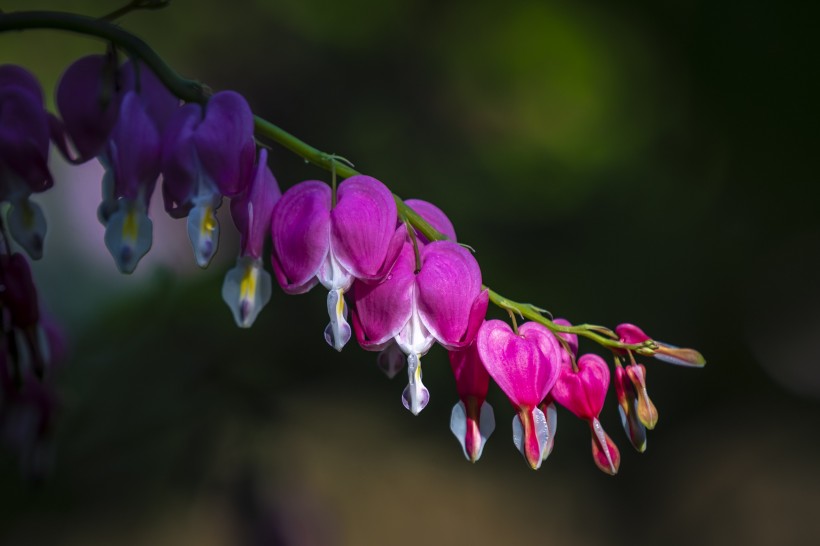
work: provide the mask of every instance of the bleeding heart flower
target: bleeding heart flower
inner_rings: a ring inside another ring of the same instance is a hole
[[[463,350],[449,352],[449,358],[456,382],[456,386],[460,400],[453,408],[451,415],[450,428],[462,446],[466,458],[474,463],[480,458],[487,440],[495,428],[495,421],[492,407],[486,400],[489,384],[489,376],[479,356],[476,342]]]
[[[619,337],[621,342],[628,344],[639,344],[648,341],[653,341],[657,348],[652,351],[651,356],[657,359],[669,363],[689,367],[703,367],[706,363],[704,358],[697,350],[686,348],[682,348],[655,340],[646,334],[637,326],[627,323],[618,325],[614,330]]]
[[[645,368],[638,364],[631,364],[624,368],[617,360],[616,365],[615,387],[619,405],[618,409],[623,427],[630,441],[637,451],[642,452],[646,450],[646,428],[652,429],[656,425],[658,416],[657,411],[648,396],[645,381]]]
[[[519,412],[513,419],[513,441],[533,469],[539,468],[543,460],[550,433],[546,416],[538,407],[553,387],[560,371],[560,346],[554,335],[543,325],[533,322],[523,323],[516,334],[507,323],[499,320],[485,321],[479,331],[476,342],[479,355],[488,373],[507,396]]]
[[[438,241],[419,247],[419,266],[417,270],[414,246],[409,241],[405,243],[389,275],[381,284],[354,283],[352,291],[354,329],[360,345],[367,350],[383,350],[393,339],[407,356],[409,383],[402,396],[403,404],[416,415],[425,407],[429,399],[429,393],[422,383],[420,360],[436,341],[449,350],[464,348],[471,343],[486,313],[488,302],[488,291],[482,289],[480,269],[475,259],[468,250],[451,241]]]
[[[330,323],[325,330],[325,339],[331,346],[340,351],[351,337],[344,294],[356,279],[368,282],[377,282],[384,278],[393,266],[406,236],[404,225],[398,227],[397,209],[392,193],[380,182],[372,177],[357,175],[343,181],[338,188],[336,206],[332,206],[331,188],[321,181],[306,181],[288,189],[273,209],[271,227],[273,245],[271,258],[275,275],[282,289],[289,294],[305,293],[319,282],[329,291],[327,305]]]
[[[592,434],[592,448],[594,461],[601,470],[612,475],[616,474],[620,463],[620,455],[616,446],[602,428],[598,418],[603,407],[610,378],[609,369],[601,357],[594,354],[584,354],[577,360],[577,369],[562,368],[561,373],[551,393],[555,401],[568,409],[578,417],[589,422]]]
[[[263,267],[261,257],[265,238],[269,232],[272,210],[281,195],[279,187],[267,164],[267,152],[264,148],[259,151],[259,158],[252,182],[245,192],[231,201],[231,211],[234,222],[240,233],[240,254],[236,266],[227,273],[223,284],[222,297],[231,309],[237,325],[244,328],[250,327],[261,309],[267,304],[271,297],[272,285],[270,275]]]

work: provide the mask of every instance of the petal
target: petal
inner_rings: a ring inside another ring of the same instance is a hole
[[[438,231],[447,237],[451,241],[456,242],[456,234],[453,225],[447,216],[436,206],[426,201],[415,199],[408,199],[403,202],[418,214],[429,224]],[[421,242],[426,243],[430,242],[421,234],[417,232],[417,236]]]
[[[481,457],[485,444],[495,428],[495,421],[492,407],[486,402],[481,403],[473,399],[469,401],[469,406],[462,401],[458,402],[453,408],[451,413],[450,428],[462,447],[465,456],[470,462],[475,462]]]
[[[604,430],[597,418],[593,418],[590,422],[592,434],[592,448],[593,460],[600,470],[610,475],[615,475],[618,471],[620,463],[620,454],[618,448]]]
[[[626,373],[633,387],[636,398],[636,407],[638,419],[650,430],[655,428],[658,418],[658,412],[648,395],[646,384],[646,368],[642,365],[636,364],[632,364],[626,367]]]
[[[563,339],[571,350],[573,355],[577,355],[579,346],[578,337],[576,334],[571,334],[559,332],[556,332],[555,335]],[[567,320],[562,318],[558,318],[553,321],[557,325],[569,327],[573,325]]]
[[[544,326],[535,322],[526,322],[518,328],[519,336],[535,342],[544,358],[539,366],[532,373],[534,384],[540,386],[542,395],[539,403],[545,399],[557,380],[561,371],[560,360],[561,348],[554,334]]]
[[[342,288],[328,291],[327,302],[327,306],[330,322],[325,329],[324,334],[325,339],[328,344],[340,352],[351,338],[351,329],[347,321],[348,309],[344,299]]]
[[[206,268],[210,263],[217,250],[220,231],[220,226],[215,212],[221,203],[221,196],[217,194],[203,194],[197,196],[197,200],[187,219],[187,230],[197,264],[202,268]]]
[[[545,416],[547,425],[547,432],[548,438],[543,451],[542,456],[543,460],[546,460],[551,453],[554,447],[555,436],[557,432],[557,410],[554,402],[549,402],[551,403],[542,405],[540,409],[541,409]]]
[[[56,103],[62,119],[64,128],[78,154],[77,162],[84,162],[102,153],[105,144],[117,120],[120,98],[120,92],[115,89],[117,68],[109,57],[102,55],[89,55],[79,59],[69,66],[61,76],[56,92]]]
[[[660,347],[655,352],[653,356],[657,359],[668,363],[688,367],[703,367],[706,363],[705,358],[697,350],[686,348],[682,348],[656,341],[655,343]]]
[[[160,136],[154,123],[149,116],[139,96],[134,92],[128,92],[122,101],[119,119],[112,133],[108,152],[114,172],[116,195],[133,200],[141,197],[147,204],[160,171]]]
[[[258,314],[270,300],[272,289],[272,284],[270,274],[262,266],[261,260],[244,256],[237,259],[237,265],[226,274],[222,289],[222,298],[231,310],[237,326],[248,329],[254,322]]]
[[[42,89],[36,77],[30,72],[24,68],[18,65],[7,64],[0,66],[0,92],[9,87],[18,87],[33,97],[42,106],[44,101]]]
[[[115,261],[120,272],[129,274],[134,271],[140,259],[150,250],[152,242],[152,223],[141,202],[121,199],[117,210],[111,217],[106,227],[104,236],[105,244]]]
[[[265,239],[270,230],[272,210],[277,201],[281,198],[281,192],[278,184],[267,164],[267,149],[261,148],[259,154],[258,160],[250,186],[241,196],[231,201],[231,213],[234,223],[239,231],[241,238],[240,244],[243,254],[257,258],[261,257]]]
[[[285,292],[293,294],[309,290],[315,283],[315,276],[322,265],[329,251],[331,189],[321,181],[306,181],[288,189],[274,207],[271,220],[272,252],[272,261],[277,280]]]
[[[489,386],[489,376],[478,354],[477,344],[474,343],[462,350],[448,351],[449,359],[456,383],[456,388],[459,396],[462,400],[470,396],[475,398],[482,403],[486,397]]]
[[[533,470],[537,470],[546,457],[544,453],[549,439],[549,432],[545,415],[539,408],[522,408],[513,419],[513,441],[515,446],[524,456]]]
[[[7,85],[0,89],[0,164],[4,163],[14,173],[25,182],[30,192],[41,192],[53,185],[53,180],[47,166],[50,132],[48,116],[43,108],[41,98],[23,87],[14,85]],[[0,189],[0,197],[6,192]]]
[[[371,350],[379,350],[383,344],[395,337],[410,319],[413,307],[413,290],[415,279],[414,269],[415,265],[413,246],[407,242],[391,272],[381,284],[366,284],[360,281],[355,282],[351,289],[352,312],[354,317],[354,327],[358,341],[363,348]]]
[[[552,397],[560,404],[582,419],[592,419],[598,416],[603,406],[609,382],[609,370],[605,362],[600,356],[593,354],[586,354],[581,356],[577,363],[578,371],[562,368],[558,379],[551,392]]]
[[[202,108],[196,104],[187,104],[176,111],[167,126],[162,136],[161,157],[161,166],[163,178],[163,195],[165,208],[169,215],[175,218],[181,218],[188,214],[192,206],[192,199],[202,170],[193,140],[194,131],[202,116]]]
[[[481,273],[478,264],[470,251],[451,241],[437,241],[424,246],[421,250],[422,267],[417,275],[416,282],[418,289],[417,299],[420,316],[425,325],[439,342],[446,346],[463,346],[469,343],[468,336],[468,327],[474,302],[481,292]]]
[[[647,444],[647,435],[646,428],[640,421],[637,416],[637,398],[630,397],[626,399],[624,404],[619,404],[618,409],[622,426],[630,442],[637,451],[642,453],[646,450]]]
[[[374,178],[362,175],[357,175],[347,179],[340,184],[337,192],[338,200],[331,213],[331,244],[334,253],[340,263],[358,279],[374,280],[388,272],[384,267],[391,248],[396,250],[397,246],[393,241],[397,230],[397,214],[395,201],[393,196],[386,186]]]
[[[254,174],[255,144],[253,133],[253,115],[245,99],[238,93],[231,91],[223,91],[215,94],[209,101],[205,108],[205,117],[197,128],[194,139],[198,155],[203,166],[210,178],[214,180],[223,195],[232,197],[244,191]]]
[[[411,354],[407,356],[408,370],[408,384],[402,394],[402,400],[404,407],[417,416],[427,405],[430,397],[428,389],[423,385],[422,378],[420,356],[416,354]]]
[[[648,335],[643,332],[638,326],[627,323],[616,325],[615,331],[622,342],[628,344],[638,344],[651,339]]]
[[[11,201],[11,208],[7,217],[9,232],[16,242],[24,249],[31,259],[38,260],[42,257],[44,240],[47,228],[46,220],[41,208],[36,203],[27,197]]]
[[[406,356],[396,343],[391,341],[385,348],[381,350],[377,356],[377,365],[385,374],[389,379],[393,379],[404,366]]]
[[[130,60],[121,66],[122,87],[124,92],[134,91],[140,96],[147,113],[157,128],[158,132],[162,134],[178,108],[180,104],[179,99],[175,97],[159,79],[153,71],[143,63],[135,63]]]
[[[490,320],[485,322],[479,331],[476,340],[478,352],[488,373],[516,407],[535,407],[543,400],[549,389],[548,380],[555,372],[540,370],[542,366],[547,368],[557,366],[557,362],[549,362],[539,347],[537,340],[524,338],[515,334],[507,323],[499,320]]]

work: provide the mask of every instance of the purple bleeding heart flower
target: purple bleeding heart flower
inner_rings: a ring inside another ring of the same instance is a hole
[[[219,237],[219,224],[215,216],[224,196],[234,197],[244,193],[256,174],[253,168],[255,151],[253,132],[253,115],[245,99],[234,91],[224,91],[215,94],[204,108],[200,105],[190,104],[178,109],[169,122],[163,141],[162,169],[164,178],[163,193],[166,211],[174,218],[188,217],[188,232],[199,267],[207,267],[216,251]]]
[[[471,462],[475,462],[480,458],[486,442],[496,427],[492,406],[486,401],[489,384],[489,376],[478,354],[477,345],[474,341],[468,348],[449,352],[451,367],[455,377],[457,390],[460,400],[453,408],[451,415],[450,428],[462,446],[465,457]]]
[[[240,254],[235,267],[226,274],[222,290],[223,299],[231,309],[237,325],[244,328],[250,327],[261,309],[267,304],[271,297],[272,285],[269,273],[264,270],[261,258],[264,242],[269,230],[273,207],[281,196],[281,191],[267,163],[267,150],[261,149],[253,178],[246,191],[231,201],[231,212],[234,222],[240,233]]]
[[[62,75],[56,91],[56,105],[63,121],[51,117],[52,137],[66,159],[74,163],[83,163],[102,154],[118,116],[121,98],[120,73],[112,56],[102,55],[90,55],[81,58],[70,65]],[[72,158],[65,143],[66,138],[72,143],[77,156]]]
[[[603,407],[610,378],[609,370],[605,362],[600,356],[593,354],[584,354],[577,360],[577,369],[562,368],[558,379],[551,393],[555,401],[569,410],[578,417],[589,422],[592,435],[592,444],[593,458],[599,469],[611,475],[616,474],[620,463],[620,455],[618,449],[603,429],[598,418]]]
[[[416,415],[424,408],[429,400],[429,393],[422,383],[420,360],[436,341],[451,351],[464,348],[472,342],[485,316],[488,303],[488,292],[482,289],[480,267],[470,252],[457,244],[449,241],[437,241],[423,246],[419,249],[420,267],[417,272],[413,245],[409,241],[405,243],[389,275],[381,284],[354,283],[352,291],[354,331],[361,346],[368,350],[383,350],[393,339],[407,356],[409,383],[402,396],[403,404]]]
[[[554,335],[543,325],[533,322],[527,322],[520,326],[516,334],[506,322],[498,320],[489,320],[480,328],[476,341],[478,353],[487,371],[517,409],[517,414],[513,419],[513,442],[534,470],[540,467],[549,437],[549,430],[546,416],[538,407],[553,387],[560,371],[560,346]]]
[[[7,217],[10,234],[24,249],[32,259],[39,259],[42,255],[46,226],[45,218],[39,206],[30,200],[31,194],[44,191],[54,184],[47,164],[49,147],[49,129],[48,116],[44,108],[42,91],[36,79],[30,72],[16,65],[1,65],[0,70],[0,202],[7,201],[12,205]]]
[[[328,291],[327,306],[330,322],[325,331],[325,339],[331,346],[340,351],[351,337],[344,294],[356,279],[371,283],[383,279],[391,269],[406,237],[404,225],[398,227],[396,205],[391,192],[379,180],[363,175],[357,175],[343,181],[338,187],[336,207],[331,206],[331,188],[319,181],[305,181],[287,190],[274,208],[271,221],[272,247],[272,264],[276,278],[283,290],[290,294],[304,293],[320,282]]]

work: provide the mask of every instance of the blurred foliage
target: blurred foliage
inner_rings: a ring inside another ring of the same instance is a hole
[[[614,481],[598,475],[589,458],[588,430],[562,412],[555,453],[537,474],[528,470],[510,443],[508,405],[496,388],[490,393],[499,426],[475,468],[465,463],[446,426],[456,396],[443,350],[433,350],[424,365],[432,405],[413,420],[398,403],[403,381],[380,378],[372,355],[350,346],[339,356],[323,345],[323,295],[287,298],[278,293],[250,332],[236,330],[218,293],[223,269],[188,277],[162,271],[132,280],[133,292],[113,296],[82,326],[60,378],[64,402],[54,473],[40,488],[20,482],[10,459],[0,465],[3,544],[367,544],[449,543],[459,537],[475,544],[542,542],[630,544],[809,543],[820,541],[820,530],[808,510],[818,503],[818,441],[809,428],[820,416],[820,353],[815,344],[820,326],[820,220],[816,202],[816,6],[737,2],[535,2],[316,0],[251,1],[175,0],[167,10],[132,14],[121,22],[157,49],[182,74],[246,94],[255,111],[325,151],[341,154],[403,196],[432,200],[451,216],[461,240],[476,248],[486,282],[511,298],[535,303],[571,320],[606,324],[633,321],[661,340],[699,348],[710,362],[701,372],[649,363],[649,391],[661,414],[644,456],[627,450],[611,395],[602,421],[623,452],[622,472]],[[0,34],[0,63],[15,62],[33,69],[49,92],[71,60],[102,45],[63,33]],[[39,275],[48,298],[57,299],[81,284],[84,262],[71,260],[71,244],[102,245],[102,241],[75,241],[54,219]],[[282,187],[326,175],[274,145],[270,162]],[[117,1],[3,1],[3,10],[51,8],[101,15],[119,6]],[[49,262],[49,245],[60,247],[61,263]],[[65,305],[63,319],[70,322],[82,313]]]

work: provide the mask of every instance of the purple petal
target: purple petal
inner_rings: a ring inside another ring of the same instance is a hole
[[[249,184],[254,173],[255,145],[253,133],[254,128],[253,115],[245,99],[234,91],[224,91],[215,94],[209,101],[205,108],[205,117],[196,130],[194,139],[199,158],[206,172],[216,183],[223,195],[232,197],[242,192]]]
[[[23,67],[16,65],[7,64],[0,66],[0,91],[4,90],[4,88],[13,87],[21,88],[25,92],[29,94],[42,106],[44,102],[42,89],[38,81],[34,75]]]
[[[410,318],[413,306],[413,290],[415,278],[414,272],[415,262],[413,247],[410,243],[406,243],[392,270],[385,280],[379,284],[367,284],[356,280],[351,289],[351,298],[354,329],[359,343],[364,348],[370,350],[381,350],[385,344],[395,337]]]
[[[150,118],[141,99],[133,91],[127,93],[122,102],[119,120],[112,133],[108,153],[115,175],[116,195],[132,200],[142,198],[147,204],[160,171],[160,138],[154,123]]]
[[[546,358],[542,353],[537,340],[516,335],[507,323],[499,320],[490,320],[485,322],[479,331],[476,341],[478,351],[486,370],[515,406],[520,408],[524,407],[535,408],[543,399],[549,387],[547,383],[550,373],[544,373],[539,370],[542,366],[550,366],[552,363],[545,363]]]
[[[331,190],[325,183],[318,181],[305,181],[287,190],[273,208],[271,221],[272,251],[272,263],[277,280],[285,292],[292,294],[306,292],[316,283],[315,276],[322,265],[328,253],[330,242],[330,218]]]
[[[41,95],[33,93],[29,88],[29,82],[24,81],[22,85],[15,85],[9,81],[0,88],[0,161],[25,181],[30,191],[40,192],[54,185],[47,163],[50,131],[47,114],[43,108]],[[0,188],[0,197],[3,197],[4,190]]]
[[[194,104],[187,104],[176,111],[167,126],[162,136],[161,157],[163,180],[163,195],[165,208],[169,215],[175,218],[180,218],[186,216],[193,205],[192,198],[201,169],[193,139],[193,135],[197,125],[201,119],[202,111],[201,106]]]
[[[457,348],[468,343],[468,328],[474,303],[481,292],[481,275],[479,266],[470,251],[451,241],[437,241],[424,246],[420,251],[422,266],[417,276],[417,298],[420,316],[425,325],[439,342],[449,348]]]
[[[149,117],[153,120],[160,134],[162,134],[181,103],[165,86],[157,77],[151,69],[141,63],[136,65],[128,60],[121,68],[123,92],[135,90],[142,99]]]
[[[258,160],[252,181],[246,192],[231,201],[231,212],[234,222],[240,233],[242,254],[256,258],[260,258],[262,253],[264,241],[269,232],[273,207],[281,197],[281,191],[276,180],[267,164],[267,152],[264,148],[260,150]]]
[[[115,88],[115,74],[105,74],[110,68],[110,61],[105,55],[91,55],[81,58],[68,67],[61,77],[56,90],[56,103],[63,122],[63,126],[79,156],[75,162],[84,162],[102,153],[105,144],[117,120],[120,97]]]
[[[429,224],[438,231],[448,237],[451,241],[456,242],[456,234],[453,225],[447,216],[436,206],[426,201],[415,199],[408,199],[404,203],[418,214]],[[417,237],[425,244],[429,242],[423,235],[417,232]]]
[[[386,273],[385,263],[388,258],[391,249],[396,250],[395,240],[397,221],[397,209],[392,193],[380,182],[372,177],[357,175],[344,180],[338,188],[338,203],[331,213],[331,245],[336,258],[355,278],[366,280],[373,280]]]

